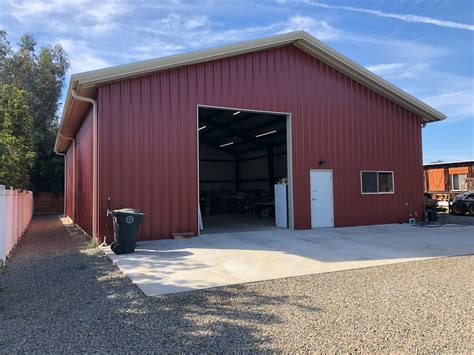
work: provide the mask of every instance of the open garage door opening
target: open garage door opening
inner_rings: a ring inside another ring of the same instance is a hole
[[[290,116],[286,114],[198,106],[199,177],[199,223],[202,234],[250,231],[276,228],[280,227],[287,228],[292,226],[291,179],[291,169],[290,134]]]

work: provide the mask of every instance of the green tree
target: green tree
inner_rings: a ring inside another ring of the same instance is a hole
[[[32,120],[29,111],[27,96],[25,91],[10,85],[5,84],[0,87],[0,184],[17,188],[24,189],[30,188],[30,172],[35,161],[35,153],[33,149]]]
[[[35,112],[33,123],[35,148],[37,153],[37,158],[36,163],[31,173],[31,177],[35,190],[44,191],[51,191],[55,192],[62,191],[63,185],[63,158],[57,155],[53,152],[53,148],[57,131],[58,121],[57,113],[59,108],[59,102],[66,72],[69,67],[69,62],[66,54],[60,46],[48,46],[41,49],[38,57],[36,69],[36,75],[35,100],[33,101],[36,106],[34,110]]]
[[[10,48],[6,33],[0,31],[0,84],[4,83],[25,90],[30,114],[32,121],[33,143],[36,158],[30,173],[33,191],[50,191],[57,192],[63,189],[63,162],[62,158],[54,154],[53,149],[58,123],[58,115],[59,101],[64,83],[65,75],[70,65],[66,54],[60,46],[46,46],[40,49],[39,54],[36,53],[36,42],[31,35],[23,35],[18,44],[18,48],[15,52]]]
[[[0,68],[4,68],[4,62],[7,57],[10,53],[10,46],[8,41],[6,32],[4,30],[0,30]]]

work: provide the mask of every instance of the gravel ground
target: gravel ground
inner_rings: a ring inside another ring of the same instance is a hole
[[[473,352],[472,331],[473,307],[473,256],[446,258],[260,282],[151,298],[147,297],[114,267],[108,259],[95,249],[87,249],[87,239],[71,227],[65,228],[56,217],[35,218],[0,277],[0,352],[83,352],[156,351],[160,352],[195,351],[271,351],[414,352]]]

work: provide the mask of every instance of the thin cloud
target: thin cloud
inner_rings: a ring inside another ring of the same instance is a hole
[[[303,0],[304,3],[312,6],[329,9],[339,10],[343,10],[362,13],[370,14],[375,16],[388,18],[392,18],[407,22],[416,23],[421,23],[434,25],[447,28],[467,30],[474,31],[474,25],[451,21],[442,20],[423,16],[408,14],[401,14],[385,12],[380,11],[371,9],[354,7],[350,6],[334,5],[330,5],[325,3],[317,2],[309,0]]]
[[[34,25],[40,23],[54,29],[54,27],[44,19],[59,18],[64,22],[73,23],[74,25],[81,24],[89,25],[91,23],[104,25],[115,20],[119,16],[123,15],[129,12],[131,8],[127,3],[119,2],[116,0],[106,1],[84,0],[72,0],[68,1],[60,0],[10,0],[5,3],[5,7],[10,15],[19,22],[25,25]]]
[[[474,104],[472,100],[474,96],[474,91],[472,87],[463,90],[446,92],[427,97],[423,99],[427,103],[434,105],[443,112],[448,115],[450,123],[458,122],[465,119],[474,117]]]
[[[179,15],[174,12],[162,18],[159,18],[147,26],[137,26],[133,29],[141,40],[135,45],[135,58],[142,59],[172,54],[189,50],[199,49],[255,38],[298,30],[305,30],[322,40],[335,40],[340,38],[341,32],[325,21],[318,20],[308,16],[294,15],[282,20],[267,24],[223,29],[221,23],[211,21],[207,16],[195,15]],[[150,44],[149,35],[157,36],[161,39]],[[164,45],[164,38],[169,45]]]
[[[75,73],[88,71],[96,69],[100,69],[106,67],[111,66],[111,63],[105,59],[98,53],[91,48],[87,42],[81,40],[63,39],[58,39],[55,44],[60,44],[65,50],[69,54],[71,62],[71,73]]]
[[[429,63],[413,63],[404,62],[400,63],[393,63],[379,64],[368,66],[367,69],[387,79],[408,79],[417,78],[421,76],[430,67]]]
[[[317,20],[311,17],[298,15],[296,15],[289,18],[288,21],[278,25],[285,27],[278,33],[282,33],[299,30],[304,30],[310,33],[314,36],[323,41],[330,40],[335,40],[341,38],[341,32],[337,29],[333,27],[325,21]]]

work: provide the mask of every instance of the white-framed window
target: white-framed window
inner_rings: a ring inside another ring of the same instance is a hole
[[[451,177],[451,183],[452,191],[463,191],[465,188],[467,175],[465,174],[452,174]]]
[[[393,171],[361,171],[361,194],[394,194],[394,180]]]

